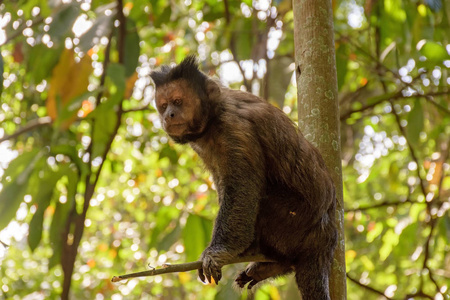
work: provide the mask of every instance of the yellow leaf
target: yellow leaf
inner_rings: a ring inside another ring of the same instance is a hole
[[[191,279],[191,275],[189,273],[185,272],[180,272],[179,274],[178,272],[179,282],[182,284],[184,284],[190,281]]]
[[[86,92],[89,82],[89,77],[92,72],[92,61],[90,57],[86,55],[77,62],[75,60],[74,51],[70,49],[65,49],[61,55],[58,64],[54,67],[50,81],[50,86],[46,105],[48,114],[54,121],[58,116],[58,112],[70,103],[70,101]],[[77,111],[74,109],[73,115],[61,126],[66,129],[76,118]]]
[[[273,300],[280,300],[281,298],[278,290],[275,286],[271,286],[269,292],[270,298]]]

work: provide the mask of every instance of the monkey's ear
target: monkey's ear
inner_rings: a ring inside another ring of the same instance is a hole
[[[219,98],[221,94],[221,90],[220,86],[217,82],[212,79],[208,78],[206,81],[206,91],[208,98],[213,100]]]

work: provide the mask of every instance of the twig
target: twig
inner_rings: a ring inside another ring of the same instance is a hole
[[[125,110],[123,110],[124,115],[126,113],[128,113],[142,111],[150,111],[152,110],[150,106],[145,106],[143,107],[138,107]]]
[[[350,212],[363,211],[378,208],[388,206],[396,206],[407,203],[415,204],[416,203],[420,203],[422,202],[413,201],[408,199],[404,201],[397,201],[393,202],[389,201],[385,201],[378,204],[373,205],[369,206],[355,208],[349,209],[345,209],[345,213]]]
[[[131,278],[140,277],[153,276],[162,274],[179,272],[183,272],[201,269],[202,265],[202,261],[194,261],[196,262],[183,263],[185,264],[165,265],[159,269],[155,269],[134,273],[127,274],[118,276],[114,276],[111,280],[112,282],[116,282],[127,279]],[[261,255],[256,255],[254,256],[250,256],[238,257],[226,263],[225,265],[247,262],[271,262],[267,258]]]
[[[402,96],[402,89],[396,92],[382,95],[371,98],[368,102],[372,102],[371,104],[367,104],[358,109],[351,110],[341,115],[340,118],[342,120],[349,118],[353,113],[362,112],[369,109],[373,108],[379,104],[384,103],[382,102],[400,99],[423,98],[437,107],[437,108],[450,115],[450,110],[431,99],[430,97],[448,95],[450,95],[450,91],[439,92],[435,92],[426,94],[416,94],[409,96]]]
[[[381,296],[385,297],[385,298],[390,300],[391,298],[385,295],[383,292],[376,289],[370,286],[360,283],[357,279],[353,278],[347,273],[347,277],[348,279],[361,287],[362,287],[368,290]]]
[[[51,118],[47,116],[48,117],[43,117],[29,121],[26,125],[10,135],[5,135],[4,137],[0,138],[0,143],[4,141],[12,139],[24,133],[32,130],[37,128],[52,124],[52,122],[53,122]]]

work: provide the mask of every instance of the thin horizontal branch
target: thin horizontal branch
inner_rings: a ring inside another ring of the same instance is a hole
[[[159,275],[169,273],[183,272],[201,269],[202,265],[202,261],[191,262],[182,264],[170,265],[165,265],[159,269],[155,269],[134,273],[127,274],[118,276],[114,276],[111,280],[112,282],[116,282],[130,278],[152,276]],[[272,261],[261,255],[256,255],[254,256],[250,256],[238,257],[226,263],[226,265],[247,262],[267,262]]]
[[[123,113],[128,113],[142,111],[148,111],[146,110],[150,111],[151,110],[150,106],[143,106],[145,107],[130,108],[132,109],[123,110],[122,114]]]
[[[17,130],[17,131],[10,135],[5,135],[4,137],[0,138],[0,143],[4,141],[12,139],[24,133],[46,125],[51,125],[53,121],[52,120],[51,118],[47,116],[48,117],[43,117],[29,121],[25,126]]]
[[[410,200],[406,199],[408,200],[400,201],[396,201],[392,202],[390,201],[386,201],[373,205],[356,208],[350,209],[346,209],[345,211],[346,213],[349,212],[364,211],[377,208],[389,206],[396,206],[407,203],[412,203],[410,204],[418,203],[422,203],[420,202]]]
[[[347,273],[347,278],[354,283],[365,289],[369,290],[370,291],[386,298],[387,299],[392,299],[384,294],[383,292],[376,289],[367,285],[360,283],[357,279],[353,278]]]
[[[402,96],[401,90],[396,92],[374,97],[367,102],[372,102],[372,103],[365,105],[358,109],[352,110],[346,112],[340,116],[340,120],[344,120],[350,117],[353,113],[362,112],[372,108],[386,101],[400,99],[420,98],[424,98],[439,109],[443,111],[448,114],[450,114],[450,110],[447,108],[434,101],[431,97],[434,97],[446,95],[450,95],[450,91],[436,92],[425,94],[416,94],[409,96]]]

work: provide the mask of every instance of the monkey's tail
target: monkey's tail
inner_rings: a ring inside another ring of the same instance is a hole
[[[302,295],[302,300],[330,300],[329,289],[329,272],[328,268],[321,263],[314,259],[305,259],[295,266],[295,274],[296,282],[300,291]]]

